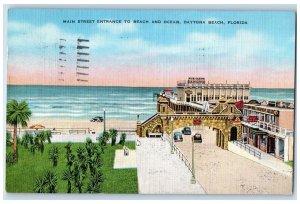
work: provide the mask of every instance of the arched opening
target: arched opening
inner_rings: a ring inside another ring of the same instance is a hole
[[[187,94],[186,97],[186,102],[190,102],[190,94]]]
[[[231,129],[230,140],[231,141],[237,140],[237,128],[236,127],[232,127]]]
[[[161,125],[157,125],[155,128],[154,127],[152,132],[155,133],[162,133],[162,129]]]

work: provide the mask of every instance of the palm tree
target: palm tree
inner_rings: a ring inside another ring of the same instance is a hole
[[[72,143],[68,142],[66,146],[65,147],[67,151],[67,155],[71,154],[72,151],[71,148]]]
[[[44,193],[45,191],[45,189],[47,185],[47,183],[44,178],[38,178],[35,182],[34,188],[34,192],[39,193]]]
[[[111,144],[112,146],[115,145],[118,131],[115,129],[110,129],[109,131],[109,135],[111,139]]]
[[[93,178],[92,181],[89,182],[87,189],[87,193],[100,193],[100,185],[97,183],[93,182]]]
[[[78,159],[81,159],[86,156],[84,154],[85,152],[84,148],[80,147],[78,147],[77,150],[76,149]]]
[[[22,145],[27,149],[30,143],[32,146],[33,142],[33,135],[30,133],[26,131],[22,138],[21,142],[21,146]]]
[[[101,182],[103,182],[104,178],[103,180],[103,175],[101,171],[101,169],[97,169],[97,170],[93,176],[92,176],[87,188],[87,192],[90,193],[99,193],[101,189],[101,185],[100,187]]]
[[[68,186],[67,193],[71,193],[72,186],[71,185],[71,180],[72,180],[74,176],[73,177],[73,172],[69,170],[65,170],[63,173],[62,179],[68,182]]]
[[[45,130],[41,133],[43,133],[44,137],[45,140],[43,141],[47,140],[49,144],[50,143],[51,143],[52,134],[50,130]]]
[[[75,187],[78,188],[79,193],[82,193],[83,179],[82,181],[80,170],[79,163],[80,162],[76,161],[74,163],[74,179]]]
[[[36,148],[37,148],[35,144],[31,144],[30,147],[30,151],[32,154],[36,154],[35,153]]]
[[[17,159],[17,131],[18,125],[21,125],[23,127],[27,127],[29,119],[32,113],[30,109],[29,108],[28,104],[26,101],[22,101],[19,103],[14,99],[12,99],[8,101],[7,105],[6,118],[6,122],[10,125],[12,125],[14,129],[13,134],[13,145],[14,161],[18,160]]]
[[[99,141],[102,146],[106,146],[106,144],[109,138],[109,133],[108,132],[104,132],[102,136],[100,136],[100,140]]]
[[[40,132],[39,134],[38,132],[34,139],[34,143],[35,145],[41,152],[43,155],[44,149],[44,144],[45,138],[44,134]]]
[[[46,182],[48,187],[49,193],[56,193],[56,189],[55,189],[57,185],[57,176],[53,173],[51,171],[47,171],[44,178]]]
[[[85,145],[88,156],[91,157],[93,152],[92,146],[93,144],[92,140],[89,138],[86,139],[86,144]]]
[[[120,139],[119,144],[124,145],[125,143],[126,137],[126,133],[122,133]]]
[[[49,159],[52,160],[53,163],[53,167],[56,167],[58,162],[59,154],[58,148],[55,146],[53,146],[49,151]]]

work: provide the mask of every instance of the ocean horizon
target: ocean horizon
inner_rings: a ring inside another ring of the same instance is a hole
[[[176,87],[133,87],[111,86],[67,86],[37,85],[7,85],[7,100],[11,99],[15,99],[19,101],[26,100],[29,104],[29,106],[32,111],[32,118],[50,118],[73,119],[81,119],[88,120],[96,116],[102,116],[105,108],[107,120],[113,119],[116,120],[137,120],[137,114],[142,121],[152,116],[156,111],[155,93],[159,93],[164,89],[172,89],[176,90]],[[281,88],[277,89],[271,88],[251,88],[250,99],[261,101],[265,100],[294,102],[294,89],[287,89]]]

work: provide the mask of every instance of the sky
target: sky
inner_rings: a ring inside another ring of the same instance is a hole
[[[31,85],[74,85],[97,86],[136,86],[175,87],[178,80],[184,80],[188,77],[204,77],[211,83],[250,83],[251,87],[260,88],[294,88],[295,50],[295,14],[291,12],[272,12],[268,11],[260,12],[233,11],[149,10],[116,10],[82,9],[10,9],[8,15],[7,33],[8,57],[8,64],[7,71],[9,84]],[[80,72],[89,73],[85,76],[77,75],[76,63],[77,53],[76,47],[78,38],[90,39],[90,42],[83,44],[89,46],[89,63],[80,65],[86,65],[90,68]],[[66,62],[60,62],[59,47],[61,38],[67,40],[63,42]],[[97,23],[97,20],[121,20],[121,23]],[[206,24],[188,24],[183,21],[202,21]],[[94,23],[78,23],[78,20],[94,20]],[[243,21],[248,24],[230,24],[229,21]],[[223,21],[224,24],[208,24],[209,21]],[[180,24],[163,23],[170,20],[180,22]],[[63,20],[75,20],[76,23],[63,23]],[[87,82],[81,82],[77,80],[86,78]],[[138,21],[148,21],[148,23],[133,22]]]

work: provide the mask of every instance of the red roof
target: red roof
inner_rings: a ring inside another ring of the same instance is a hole
[[[173,90],[171,89],[165,89],[164,92],[173,92]]]
[[[240,110],[243,109],[243,101],[237,101],[235,104],[235,106],[238,107],[236,108]]]

